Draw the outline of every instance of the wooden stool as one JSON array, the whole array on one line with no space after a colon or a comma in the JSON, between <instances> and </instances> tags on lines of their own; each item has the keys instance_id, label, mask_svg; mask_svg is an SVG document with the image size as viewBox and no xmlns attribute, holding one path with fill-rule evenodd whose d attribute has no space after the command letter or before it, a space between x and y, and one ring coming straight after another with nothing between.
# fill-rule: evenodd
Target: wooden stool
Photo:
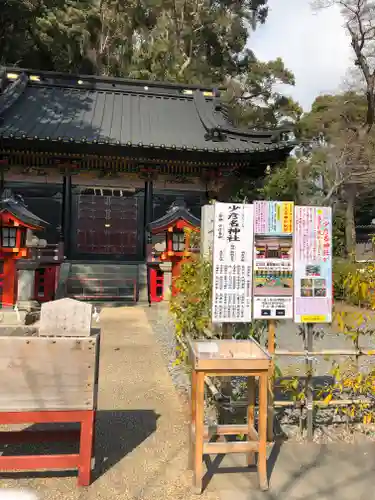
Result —
<instances>
[{"instance_id":1,"label":"wooden stool","mask_svg":"<svg viewBox=\"0 0 375 500\"><path fill-rule=\"evenodd\" d=\"M247 465L254 464L255 452L259 453L257 465L260 488L264 491L268 489L267 468L267 407L268 373L271 357L259 344L252 340L241 341L231 340L207 341L199 341L190 343L190 357L192 364L192 372L190 450L189 464L194 472L194 492L198 494L202 493L203 463L203 454L214 454L241 453L247 454ZM204 380L207 375L212 376L248 376L249 403L247 415L247 425L218 425L212 429L204 425ZM259 377L259 414L258 433L254 427L255 377ZM209 442L213 436L237 435L242 434L247 436L248 441L224 442Z\"/></svg>"}]
</instances>

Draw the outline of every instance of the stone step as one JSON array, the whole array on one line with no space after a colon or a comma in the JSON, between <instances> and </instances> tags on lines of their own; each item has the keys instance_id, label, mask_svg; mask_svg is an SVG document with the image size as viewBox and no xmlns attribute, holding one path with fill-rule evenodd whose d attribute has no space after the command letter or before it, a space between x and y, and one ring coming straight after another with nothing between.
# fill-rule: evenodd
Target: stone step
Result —
<instances>
[{"instance_id":1,"label":"stone step","mask_svg":"<svg viewBox=\"0 0 375 500\"><path fill-rule=\"evenodd\" d=\"M95 276L116 275L130 277L137 277L139 264L122 264L82 262L83 263L71 263L70 270L71 275L91 275Z\"/></svg>"},{"instance_id":2,"label":"stone step","mask_svg":"<svg viewBox=\"0 0 375 500\"><path fill-rule=\"evenodd\" d=\"M144 295L144 288L146 284L146 278L145 265L137 263L129 263L87 262L74 262L69 263L69 269L66 273L65 286L65 292L66 296L84 300L88 300L105 302L110 301L117 301L120 303L128 301L136 302L140 295Z\"/></svg>"}]
</instances>

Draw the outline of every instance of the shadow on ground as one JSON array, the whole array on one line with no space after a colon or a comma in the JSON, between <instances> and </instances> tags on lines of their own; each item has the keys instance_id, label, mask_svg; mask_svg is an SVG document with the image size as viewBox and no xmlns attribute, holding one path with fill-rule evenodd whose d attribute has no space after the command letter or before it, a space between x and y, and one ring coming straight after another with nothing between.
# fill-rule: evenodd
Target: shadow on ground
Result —
<instances>
[{"instance_id":1,"label":"shadow on ground","mask_svg":"<svg viewBox=\"0 0 375 500\"><path fill-rule=\"evenodd\" d=\"M211 487L220 492L220 500L353 500L366 500L374 498L373 492L373 476L375 469L375 452L372 443L360 445L340 444L320 445L312 443L299 444L299 443L276 442L273 446L268 461L268 475L270 482L270 489L264 493L259 490L257 475L255 467L244 467L245 462L244 457L236 456L217 457L211 462L208 458L206 462L208 471L204 480L205 486L212 481Z\"/></svg>"},{"instance_id":2,"label":"shadow on ground","mask_svg":"<svg viewBox=\"0 0 375 500\"><path fill-rule=\"evenodd\" d=\"M218 455L212 460L210 456L204 455L204 460L207 470L203 480L203 490L206 489L210 482L216 474L240 474L249 471L257 472L256 464L253 466L241 466L234 463L230 464L223 464L225 456L223 455ZM273 471L281 449L282 440L275 442L275 443L267 460L267 472L268 480L270 481Z\"/></svg>"},{"instance_id":3,"label":"shadow on ground","mask_svg":"<svg viewBox=\"0 0 375 500\"><path fill-rule=\"evenodd\" d=\"M95 438L94 446L95 466L92 472L92 483L135 449L152 434L156 431L158 416L153 410L123 410L119 411L99 410L96 413ZM5 456L39 454L58 454L77 453L79 448L78 443L49 443L6 445L0 445L0 453ZM0 477L6 479L13 479L47 477L63 477L76 476L78 471L23 471L21 472L0 472ZM28 427L28 431L41 430L78 429L78 424L36 424Z\"/></svg>"}]
</instances>

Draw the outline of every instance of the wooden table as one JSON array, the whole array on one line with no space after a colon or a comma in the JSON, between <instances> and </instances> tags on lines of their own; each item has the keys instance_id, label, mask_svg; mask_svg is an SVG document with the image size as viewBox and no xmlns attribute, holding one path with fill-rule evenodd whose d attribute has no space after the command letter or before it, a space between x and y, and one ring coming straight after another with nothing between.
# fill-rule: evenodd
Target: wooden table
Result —
<instances>
[{"instance_id":1,"label":"wooden table","mask_svg":"<svg viewBox=\"0 0 375 500\"><path fill-rule=\"evenodd\" d=\"M79 442L79 452L66 454L20 455L13 455L3 454L0 458L0 471L27 470L36 471L34 470L78 469L78 486L89 486L91 481L91 466L93 451L95 423L95 410L71 410L69 411L42 411L0 412L0 425L9 425L30 423L35 424L80 423L80 430L59 429L51 430L13 430L0 432L0 445L25 444L55 442Z\"/></svg>"},{"instance_id":2,"label":"wooden table","mask_svg":"<svg viewBox=\"0 0 375 500\"><path fill-rule=\"evenodd\" d=\"M268 489L266 448L267 444L267 405L268 375L271 359L269 353L253 340L238 341L234 340L222 340L218 341L195 341L190 344L190 359L192 366L192 372L190 448L190 466L194 472L194 493L202 494L203 462L203 454L214 454L241 453L247 454L247 465L253 465L255 461L255 451L258 455L257 467L260 487L263 491ZM219 425L212 428L204 425L204 382L205 376L248 376L249 404L247 414L247 425ZM258 432L254 427L255 377L259 379L259 409ZM221 442L210 442L213 436L239 435L247 435L247 441Z\"/></svg>"}]
</instances>

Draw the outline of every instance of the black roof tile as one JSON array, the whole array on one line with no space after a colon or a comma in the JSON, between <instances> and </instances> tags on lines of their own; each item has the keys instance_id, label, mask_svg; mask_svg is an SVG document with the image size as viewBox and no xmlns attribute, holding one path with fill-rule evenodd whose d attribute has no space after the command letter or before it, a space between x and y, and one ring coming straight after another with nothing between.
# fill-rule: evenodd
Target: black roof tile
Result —
<instances>
[{"instance_id":1,"label":"black roof tile","mask_svg":"<svg viewBox=\"0 0 375 500\"><path fill-rule=\"evenodd\" d=\"M254 151L285 150L286 154L294 147L292 143L278 140L278 134L273 131L262 132L235 128L229 123L216 97L207 97L204 88L172 84L92 77L77 76L9 69L17 77L0 96L0 138L27 139L80 142L195 151L248 153ZM29 78L36 74L39 80Z\"/></svg>"},{"instance_id":2,"label":"black roof tile","mask_svg":"<svg viewBox=\"0 0 375 500\"><path fill-rule=\"evenodd\" d=\"M31 226L33 229L42 228L50 224L31 212L27 209L22 200L14 198L10 190L5 190L0 200L0 212L7 212L11 214L22 222L27 226Z\"/></svg>"}]
</instances>

